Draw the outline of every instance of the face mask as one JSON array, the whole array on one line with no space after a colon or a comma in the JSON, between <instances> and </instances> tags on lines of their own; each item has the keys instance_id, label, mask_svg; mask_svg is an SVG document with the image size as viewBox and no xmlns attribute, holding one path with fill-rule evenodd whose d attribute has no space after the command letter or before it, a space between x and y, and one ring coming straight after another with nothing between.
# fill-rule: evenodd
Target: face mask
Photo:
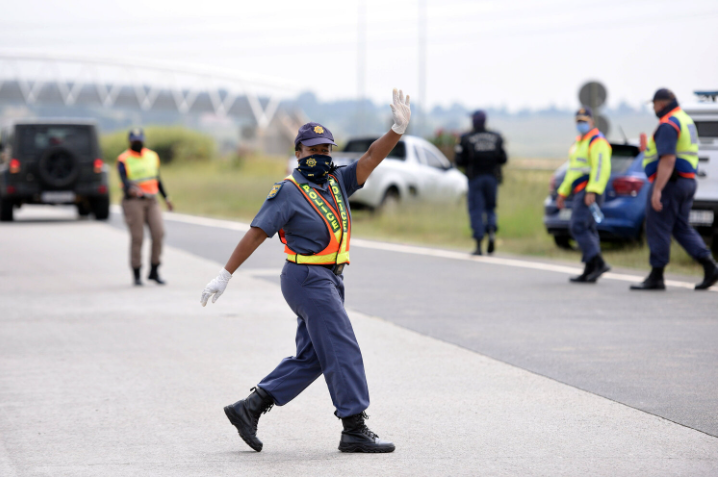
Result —
<instances>
[{"instance_id":1,"label":"face mask","mask_svg":"<svg viewBox=\"0 0 718 478\"><path fill-rule=\"evenodd\" d=\"M581 135L584 135L590 131L590 126L588 122L581 121L576 123L576 127L578 131Z\"/></svg>"},{"instance_id":2,"label":"face mask","mask_svg":"<svg viewBox=\"0 0 718 478\"><path fill-rule=\"evenodd\" d=\"M305 178L317 183L324 183L327 179L327 175L330 171L333 165L331 156L325 155L313 155L298 159L299 164L298 169Z\"/></svg>"},{"instance_id":3,"label":"face mask","mask_svg":"<svg viewBox=\"0 0 718 478\"><path fill-rule=\"evenodd\" d=\"M131 143L130 148L133 151L138 153L142 153L141 152L143 148L143 143L138 141L136 141Z\"/></svg>"}]
</instances>

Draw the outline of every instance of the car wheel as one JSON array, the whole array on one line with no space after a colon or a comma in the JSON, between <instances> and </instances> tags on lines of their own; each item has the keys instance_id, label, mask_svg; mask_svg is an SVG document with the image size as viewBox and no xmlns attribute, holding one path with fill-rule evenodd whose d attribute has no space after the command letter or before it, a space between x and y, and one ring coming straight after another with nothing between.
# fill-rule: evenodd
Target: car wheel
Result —
<instances>
[{"instance_id":1,"label":"car wheel","mask_svg":"<svg viewBox=\"0 0 718 478\"><path fill-rule=\"evenodd\" d=\"M95 198L91 200L92 211L94 215L96 220L106 220L109 218L110 208L110 203L109 196L101 196Z\"/></svg>"},{"instance_id":2,"label":"car wheel","mask_svg":"<svg viewBox=\"0 0 718 478\"><path fill-rule=\"evenodd\" d=\"M572 248L570 241L571 237L567 235L554 235L554 241L557 247L562 248L560 249L571 250Z\"/></svg>"},{"instance_id":3,"label":"car wheel","mask_svg":"<svg viewBox=\"0 0 718 478\"><path fill-rule=\"evenodd\" d=\"M400 195L398 190L394 187L390 187L385 193L379 208L382 213L392 213L397 211L399 207L400 202Z\"/></svg>"},{"instance_id":4,"label":"car wheel","mask_svg":"<svg viewBox=\"0 0 718 478\"><path fill-rule=\"evenodd\" d=\"M8 199L4 199L0 198L0 221L4 222L8 222L13 221L13 214L14 204L10 201Z\"/></svg>"}]
</instances>

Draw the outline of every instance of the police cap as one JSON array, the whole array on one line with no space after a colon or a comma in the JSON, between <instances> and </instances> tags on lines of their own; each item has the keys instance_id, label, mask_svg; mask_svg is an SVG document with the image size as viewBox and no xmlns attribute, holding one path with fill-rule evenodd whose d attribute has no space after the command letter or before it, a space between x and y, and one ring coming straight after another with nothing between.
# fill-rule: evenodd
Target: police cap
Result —
<instances>
[{"instance_id":1,"label":"police cap","mask_svg":"<svg viewBox=\"0 0 718 478\"><path fill-rule=\"evenodd\" d=\"M300 127L297 135L295 139L295 146L297 146L300 142L306 146L313 146L321 144L331 144L336 146L332 133L326 128L318 123L310 122Z\"/></svg>"}]
</instances>

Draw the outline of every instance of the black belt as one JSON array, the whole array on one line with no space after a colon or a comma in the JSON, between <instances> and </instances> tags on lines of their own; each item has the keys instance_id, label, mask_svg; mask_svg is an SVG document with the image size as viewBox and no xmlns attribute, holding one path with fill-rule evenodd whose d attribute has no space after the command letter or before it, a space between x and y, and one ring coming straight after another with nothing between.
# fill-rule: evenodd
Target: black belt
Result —
<instances>
[{"instance_id":1,"label":"black belt","mask_svg":"<svg viewBox=\"0 0 718 478\"><path fill-rule=\"evenodd\" d=\"M338 276L341 275L346 264L314 264L303 263L298 265L319 266L328 269ZM287 262L293 263L297 264L294 262L288 261Z\"/></svg>"}]
</instances>

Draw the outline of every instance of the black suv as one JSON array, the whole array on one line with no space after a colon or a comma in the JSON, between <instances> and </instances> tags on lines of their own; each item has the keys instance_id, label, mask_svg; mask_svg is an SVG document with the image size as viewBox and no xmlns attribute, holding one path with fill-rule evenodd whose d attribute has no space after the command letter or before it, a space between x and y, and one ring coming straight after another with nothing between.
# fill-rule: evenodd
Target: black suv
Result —
<instances>
[{"instance_id":1,"label":"black suv","mask_svg":"<svg viewBox=\"0 0 718 478\"><path fill-rule=\"evenodd\" d=\"M108 167L102 162L95 123L90 121L43 120L18 122L3 130L0 140L0 221L12 221L14 208L18 208L23 204L75 204L81 217L92 213L96 219L104 220L109 217L109 206Z\"/></svg>"}]
</instances>

